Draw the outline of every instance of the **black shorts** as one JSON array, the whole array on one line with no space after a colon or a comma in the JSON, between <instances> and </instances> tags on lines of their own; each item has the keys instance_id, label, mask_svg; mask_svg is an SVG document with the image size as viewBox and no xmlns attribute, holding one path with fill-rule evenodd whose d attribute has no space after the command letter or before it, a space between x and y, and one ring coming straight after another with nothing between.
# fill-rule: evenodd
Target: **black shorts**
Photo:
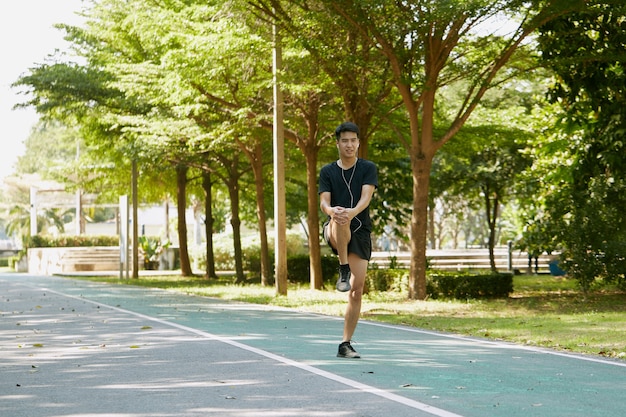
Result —
<instances>
[{"instance_id":1,"label":"black shorts","mask_svg":"<svg viewBox=\"0 0 626 417\"><path fill-rule=\"evenodd\" d=\"M348 254L353 253L357 255L362 259L369 261L371 258L372 247L371 238L371 233L363 228L360 228L353 232L352 233L351 239L348 245ZM329 221L326 221L323 225L323 238L335 254L337 254L337 250L331 245L328 237L326 231Z\"/></svg>"}]
</instances>

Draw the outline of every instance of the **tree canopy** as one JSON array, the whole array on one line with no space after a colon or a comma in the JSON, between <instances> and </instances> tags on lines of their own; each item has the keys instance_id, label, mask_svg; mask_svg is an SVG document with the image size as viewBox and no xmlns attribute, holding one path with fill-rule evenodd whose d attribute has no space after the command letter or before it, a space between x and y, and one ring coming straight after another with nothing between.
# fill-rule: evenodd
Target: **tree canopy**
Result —
<instances>
[{"instance_id":1,"label":"tree canopy","mask_svg":"<svg viewBox=\"0 0 626 417\"><path fill-rule=\"evenodd\" d=\"M589 194L588 178L598 179L598 204L622 191L623 173L623 107L618 104L623 96L624 20L623 5L581 0L467 0L398 2L341 0L291 1L275 0L195 1L102 0L87 10L85 28L63 26L81 59L76 62L60 62L38 65L15 83L33 93L26 103L51 120L57 119L77 130L91 174L78 177L82 188L103 190L108 198L128 189L131 167L138 164L143 201L176 198L182 216L188 197L209 199L218 188L227 191L234 231L241 226L240 214L263 225L272 214L264 201L271 195L269 145L272 126L272 25L278 28L285 57L280 86L285 95L285 126L293 219L306 216L312 288L321 288L319 215L316 189L317 173L323 160L335 158L330 132L343 120L355 121L362 129L362 156L379 163L381 185L372 207L378 230L390 224L406 229L412 255L408 297L426 298L426 255L429 215L434 197L445 190L468 195L481 189L490 231L490 248L495 244L494 222L503 201L511 195L519 174L530 162L523 148L529 132L509 113L514 110L531 117L536 91L523 91L523 85L535 82L530 72L541 66L549 67L559 77L550 95L562 104L579 140L564 146L576 162L566 189ZM561 207L571 207L573 193L555 193ZM238 275L242 275L241 251L235 247ZM622 221L616 211L603 220ZM270 275L264 247L264 275ZM526 213L547 212L536 206Z\"/></svg>"},{"instance_id":2,"label":"tree canopy","mask_svg":"<svg viewBox=\"0 0 626 417\"><path fill-rule=\"evenodd\" d=\"M626 203L626 110L622 104L626 93L626 6L623 2L603 1L591 1L585 10L563 16L541 27L539 42L545 64L555 71L556 79L549 93L551 100L559 105L562 113L561 154L565 164L559 162L552 168L558 173L559 189L548 195L537 222L532 224L532 231L540 231L544 240L555 240L563 250L564 265L585 291L597 277L626 285L626 218L623 214L623 208Z\"/></svg>"}]
</instances>

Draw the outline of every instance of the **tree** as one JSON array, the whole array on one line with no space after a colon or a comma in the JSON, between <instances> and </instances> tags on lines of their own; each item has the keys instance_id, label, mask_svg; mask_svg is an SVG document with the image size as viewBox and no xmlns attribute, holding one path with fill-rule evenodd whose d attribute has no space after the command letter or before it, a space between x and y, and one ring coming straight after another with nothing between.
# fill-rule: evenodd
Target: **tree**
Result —
<instances>
[{"instance_id":1,"label":"tree","mask_svg":"<svg viewBox=\"0 0 626 417\"><path fill-rule=\"evenodd\" d=\"M556 188L553 183L551 188L559 191L546 194L543 218L535 224L532 231L543 236L546 241L554 241L561 246L565 267L570 275L577 279L585 293L596 278L602 278L606 281L626 284L626 218L624 214L626 183L626 111L623 102L626 92L626 19L626 6L623 2L609 1L590 1L586 9L559 18L542 26L539 39L539 44L545 64L555 72L556 80L549 94L553 102L561 106L563 114L562 132L558 137L562 146L556 149L569 164L560 164L552 167L561 181Z\"/></svg>"},{"instance_id":2,"label":"tree","mask_svg":"<svg viewBox=\"0 0 626 417\"><path fill-rule=\"evenodd\" d=\"M38 173L47 178L51 178L55 176L55 172L59 172L61 168L75 162L79 155L77 152L81 147L82 141L76 128L73 128L54 121L48 122L44 121L40 121L33 128L30 135L25 142L25 153L17 158L16 172L21 174Z\"/></svg>"},{"instance_id":3,"label":"tree","mask_svg":"<svg viewBox=\"0 0 626 417\"><path fill-rule=\"evenodd\" d=\"M560 0L525 2L513 0L491 1L457 1L439 2L423 1L390 3L384 0L361 2L350 0L322 0L304 9L325 9L325 17L340 16L344 24L353 29L349 32L358 37L363 48L371 48L384 58L390 70L389 77L401 98L410 126L409 133L399 132L401 141L410 157L413 182L413 198L411 224L411 270L409 282L409 298L426 298L426 247L429 180L434 156L464 125L484 95L490 88L516 74L500 72L504 65L510 61L518 49L526 47L522 42L541 25L565 13L583 6L585 1L566 1ZM468 87L464 99L458 107L449 111L449 125L438 135L435 131L435 115L441 87L465 79ZM519 16L521 24L503 37L485 31L490 20L508 15ZM331 58L336 66L345 63L329 54L323 58ZM323 32L315 38L324 41ZM305 27L309 22L303 19Z\"/></svg>"},{"instance_id":4,"label":"tree","mask_svg":"<svg viewBox=\"0 0 626 417\"><path fill-rule=\"evenodd\" d=\"M29 103L50 114L73 117L86 129L91 130L90 137L96 153L117 150L123 157L130 156L133 166L139 165L142 180L148 179L159 187L141 187L146 202L165 195L163 179L176 178L179 197L186 180L182 168L192 166L202 168L209 166L200 160L208 154L232 155L232 142L237 143L250 158L257 183L257 191L262 190L262 157L266 156L258 139L264 137L247 135L247 130L258 126L255 113L266 123L265 113L270 106L264 96L268 89L267 65L262 65L268 43L249 34L243 25L232 19L232 10L222 4L163 2L160 7L144 7L145 1L122 2L106 0L92 7L86 30L66 27L77 47L88 60L88 65L64 65L38 68L34 77L22 80L25 85L32 85L37 92L37 100ZM266 226L264 199L261 194L256 200L259 205L259 225ZM184 274L190 270L186 252L181 246L181 268ZM111 146L111 131L124 140ZM264 253L268 252L266 232L261 228ZM178 213L184 213L185 200L178 199ZM179 221L179 235L182 239L187 233ZM264 276L268 275L267 258L265 254ZM164 175L163 166L169 166L169 175ZM66 81L62 86L54 83L59 79Z\"/></svg>"},{"instance_id":5,"label":"tree","mask_svg":"<svg viewBox=\"0 0 626 417\"><path fill-rule=\"evenodd\" d=\"M215 267L215 262L213 244L213 236L215 221L213 207L213 198L212 194L213 182L210 170L202 172L202 186L205 193L205 234L207 239L205 257L206 255L206 277L210 279L213 278L217 278L217 275Z\"/></svg>"},{"instance_id":6,"label":"tree","mask_svg":"<svg viewBox=\"0 0 626 417\"><path fill-rule=\"evenodd\" d=\"M359 158L368 158L370 137L396 108L398 98L394 101L386 62L371 45L364 45L354 29L346 25L336 13L307 1L299 1L251 0L245 2L253 5L271 24L276 24L289 46L283 85L285 92L289 119L298 118L307 129L290 126L286 133L286 138L298 146L305 158L307 199L308 207L307 223L309 242L311 288L318 289L322 288L319 206L317 188L319 155L339 121L348 120L355 122L360 128Z\"/></svg>"},{"instance_id":7,"label":"tree","mask_svg":"<svg viewBox=\"0 0 626 417\"><path fill-rule=\"evenodd\" d=\"M468 0L399 2L338 0L298 1L248 0L263 17L279 24L287 38L285 83L292 125L287 126L286 135L305 155L309 209L309 237L312 250L312 284L317 287L319 278L313 262L319 242L316 181L317 155L338 113L338 104L343 106L343 115L362 125L362 151L367 152L370 139L381 132L396 145L388 154L394 156L381 165L383 175L401 166L411 173L410 208L394 214L387 204L385 217L410 212L411 267L409 297L425 298L426 245L430 179L434 157L464 126L488 91L536 64L520 51L533 49L527 39L538 26L585 4L584 0L493 0ZM175 167L202 167L201 157L230 149L217 139L239 141L243 151L255 161L261 136L247 134L251 129L271 127L267 52L267 28L246 10L238 9L244 2L185 2L166 0L156 5L143 1L102 0L91 12L88 29L67 28L79 51L89 59L87 65L67 64L42 66L35 77L23 80L37 91L36 100L30 103L49 114L79 120L89 145L129 172L131 163L139 163L144 180L168 167L166 178L175 178ZM521 23L506 33L494 33L491 22L512 15ZM457 103L445 102L446 88L464 92ZM155 187L149 194L156 199L164 187ZM388 204L395 194L386 190ZM396 154L399 148L405 151L405 159Z\"/></svg>"},{"instance_id":8,"label":"tree","mask_svg":"<svg viewBox=\"0 0 626 417\"><path fill-rule=\"evenodd\" d=\"M53 232L63 234L65 225L75 215L71 210L51 207L41 208L37 214L37 234L47 235ZM5 226L5 229L8 235L25 237L30 235L31 216L28 204L16 204L9 209L8 216L8 220Z\"/></svg>"},{"instance_id":9,"label":"tree","mask_svg":"<svg viewBox=\"0 0 626 417\"><path fill-rule=\"evenodd\" d=\"M163 10L171 26L171 36L175 41L169 51L164 65L170 75L171 82L165 92L169 102L179 116L187 119L197 127L198 133L188 141L188 150L196 155L191 163L221 179L229 189L232 213L231 220L234 232L235 257L238 281L244 281L240 232L239 200L240 180L247 170L242 163L240 156L246 157L254 179L256 196L254 200L261 244L261 260L262 282L267 285L271 277L268 243L266 226L267 222L264 192L264 167L269 160L266 148L269 143L267 134L259 128L259 118L264 120L269 103L268 65L264 64L264 57L269 56L269 43L251 34L245 19L233 19L234 11L230 5L206 5L204 1L197 4L190 4L180 10ZM215 169L216 164L203 160L207 156L213 158L223 169Z\"/></svg>"},{"instance_id":10,"label":"tree","mask_svg":"<svg viewBox=\"0 0 626 417\"><path fill-rule=\"evenodd\" d=\"M501 208L514 191L514 185L519 174L532 164L530 158L523 153L528 135L526 132L489 126L473 129L463 129L440 153L436 161L437 180L448 185L448 190L455 194L464 194L466 201L477 200L482 202L488 232L487 245L489 251L490 267L493 272L497 272L494 251L496 243L497 226Z\"/></svg>"},{"instance_id":11,"label":"tree","mask_svg":"<svg viewBox=\"0 0 626 417\"><path fill-rule=\"evenodd\" d=\"M33 106L45 117L64 121L71 125L77 125L95 163L85 168L104 175L91 175L81 188L92 187L101 191L101 196L110 196L129 193L132 167L141 165L144 173L159 173L152 176L144 174L143 178L156 179L161 183L167 176L163 175L163 153L157 153L141 133L135 122L148 114L163 113L151 95L133 94L131 90L125 88L129 79L125 70L130 66L158 57L159 49L147 43L129 23L144 21L140 18L141 8L134 8L132 4L113 1L103 1L93 7L85 29L63 26L75 48L86 60L85 64L67 63L42 64L31 70L30 74L20 78L16 85L30 87L34 96L23 105ZM155 190L144 194L147 202L163 196L163 187L140 186L141 190ZM181 269L188 271L189 259L181 256ZM178 161L171 165L171 179L175 178L174 169ZM133 264L133 276L138 277L137 266ZM134 226L133 241L138 239L137 233ZM145 64L144 70L155 69ZM172 123L171 128L175 130L176 124ZM136 204L133 209L136 218ZM132 245L135 252L138 245Z\"/></svg>"}]
</instances>

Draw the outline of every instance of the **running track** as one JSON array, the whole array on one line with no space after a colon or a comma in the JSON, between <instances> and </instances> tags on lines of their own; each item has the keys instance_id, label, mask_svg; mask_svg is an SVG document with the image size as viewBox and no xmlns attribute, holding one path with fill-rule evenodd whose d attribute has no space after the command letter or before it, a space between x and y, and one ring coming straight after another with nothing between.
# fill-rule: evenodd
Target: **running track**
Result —
<instances>
[{"instance_id":1,"label":"running track","mask_svg":"<svg viewBox=\"0 0 626 417\"><path fill-rule=\"evenodd\" d=\"M626 362L581 356L361 320L355 337L362 359L350 360L335 358L342 319L264 306L229 302L131 286L115 286L55 277L42 277L19 274L0 274L0 417L96 417L223 416L253 417L313 416L326 417L492 417L556 417L623 417L626 413Z\"/></svg>"}]
</instances>

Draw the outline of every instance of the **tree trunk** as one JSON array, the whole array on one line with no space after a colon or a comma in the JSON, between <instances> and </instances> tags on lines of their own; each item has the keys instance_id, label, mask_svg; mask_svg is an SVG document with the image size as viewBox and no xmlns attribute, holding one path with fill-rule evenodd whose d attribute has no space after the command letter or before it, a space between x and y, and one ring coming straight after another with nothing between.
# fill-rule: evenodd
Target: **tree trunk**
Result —
<instances>
[{"instance_id":1,"label":"tree trunk","mask_svg":"<svg viewBox=\"0 0 626 417\"><path fill-rule=\"evenodd\" d=\"M178 223L181 274L183 276L192 276L193 274L191 267L188 250L188 244L186 218L186 209L187 205L186 200L186 195L187 175L188 167L183 165L177 165L176 169L177 177L177 201Z\"/></svg>"},{"instance_id":2,"label":"tree trunk","mask_svg":"<svg viewBox=\"0 0 626 417\"><path fill-rule=\"evenodd\" d=\"M411 265L409 281L409 298L422 300L426 299L427 294L426 287L426 271L427 267L426 256L427 228L428 204L428 191L432 158L424 157L420 158L412 156L413 190L413 209L411 219Z\"/></svg>"},{"instance_id":3,"label":"tree trunk","mask_svg":"<svg viewBox=\"0 0 626 417\"><path fill-rule=\"evenodd\" d=\"M495 245L496 227L498 213L498 209L499 203L496 197L492 203L490 196L490 192L488 188L484 188L483 191L485 195L485 201L486 215L489 232L488 241L488 247L490 264L490 268L492 272L497 272L497 266L496 268L494 249Z\"/></svg>"},{"instance_id":4,"label":"tree trunk","mask_svg":"<svg viewBox=\"0 0 626 417\"><path fill-rule=\"evenodd\" d=\"M260 257L261 263L261 284L264 286L272 285L272 275L269 251L269 246L267 234L267 223L265 203L264 199L262 146L258 141L255 145L251 160L251 164L253 171L256 189L257 217L259 224L259 230L261 249Z\"/></svg>"},{"instance_id":5,"label":"tree trunk","mask_svg":"<svg viewBox=\"0 0 626 417\"><path fill-rule=\"evenodd\" d=\"M411 219L411 267L409 281L409 298L423 300L427 298L426 275L427 266L426 255L426 250L428 230L428 220L429 186L432 163L436 150L433 138L433 129L435 94L434 87L424 92L421 110L421 127L419 121L420 112L417 104L412 99L409 86L402 86L401 93L409 111L411 138L410 156L413 179L413 209Z\"/></svg>"},{"instance_id":6,"label":"tree trunk","mask_svg":"<svg viewBox=\"0 0 626 417\"><path fill-rule=\"evenodd\" d=\"M231 169L228 170L228 189L231 205L231 224L233 231L234 259L235 261L236 283L241 283L245 282L245 276L243 266L243 257L241 237L241 223L239 211L240 198L239 197L239 186L238 159L236 156L232 161Z\"/></svg>"},{"instance_id":7,"label":"tree trunk","mask_svg":"<svg viewBox=\"0 0 626 417\"><path fill-rule=\"evenodd\" d=\"M323 288L323 277L321 263L320 232L320 225L318 196L317 175L317 151L312 151L305 154L306 161L307 181L308 216L307 217L308 237L310 264L310 289L319 290Z\"/></svg>"},{"instance_id":8,"label":"tree trunk","mask_svg":"<svg viewBox=\"0 0 626 417\"><path fill-rule=\"evenodd\" d=\"M242 244L241 239L241 222L239 214L239 205L238 184L237 186L229 188L229 193L231 201L231 224L233 231L234 258L235 262L236 283L241 283L245 282L245 278L243 266Z\"/></svg>"},{"instance_id":9,"label":"tree trunk","mask_svg":"<svg viewBox=\"0 0 626 417\"><path fill-rule=\"evenodd\" d=\"M206 253L206 278L218 278L215 269L215 261L213 243L212 239L214 220L212 212L212 186L211 173L208 171L204 171L202 175L203 179L202 185L205 193L205 217Z\"/></svg>"}]
</instances>

